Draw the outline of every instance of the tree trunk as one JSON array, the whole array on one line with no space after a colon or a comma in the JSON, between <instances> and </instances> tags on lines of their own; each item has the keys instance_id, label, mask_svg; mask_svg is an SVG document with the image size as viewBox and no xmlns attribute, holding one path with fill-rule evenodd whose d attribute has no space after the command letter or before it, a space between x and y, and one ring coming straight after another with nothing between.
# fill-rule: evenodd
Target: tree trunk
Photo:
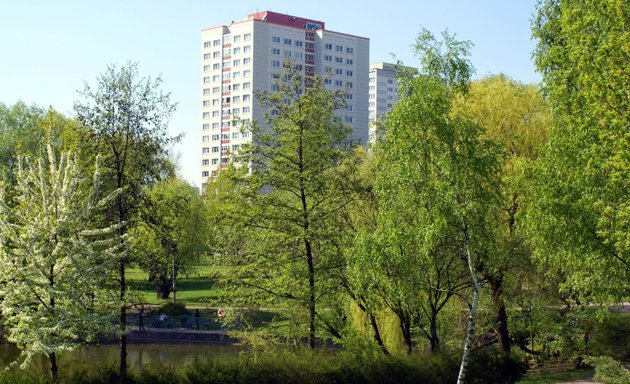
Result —
<instances>
[{"instance_id":1,"label":"tree trunk","mask_svg":"<svg viewBox=\"0 0 630 384\"><path fill-rule=\"evenodd\" d=\"M401 330L407 354L411 354L413 349L413 345L411 337L410 321L408 317L404 315L405 314L401 311L396 313L399 319L399 323Z\"/></svg>"},{"instance_id":2,"label":"tree trunk","mask_svg":"<svg viewBox=\"0 0 630 384\"><path fill-rule=\"evenodd\" d=\"M309 310L308 333L308 342L309 348L314 349L315 347L315 282L315 278L313 258L311 244L309 240L305 239L304 241L305 243L307 262L308 266L309 302Z\"/></svg>"},{"instance_id":3,"label":"tree trunk","mask_svg":"<svg viewBox=\"0 0 630 384\"><path fill-rule=\"evenodd\" d=\"M435 352L439 351L440 347L440 341L438 333L437 318L437 313L433 313L431 317L429 326L430 328L430 348L431 352Z\"/></svg>"},{"instance_id":4,"label":"tree trunk","mask_svg":"<svg viewBox=\"0 0 630 384\"><path fill-rule=\"evenodd\" d=\"M492 301L495 312L495 320L497 324L496 330L498 340L502 353L509 354L511 350L511 344L509 336L508 322L508 318L505 305L503 298L503 292L502 279L493 279L490 281L492 292Z\"/></svg>"},{"instance_id":5,"label":"tree trunk","mask_svg":"<svg viewBox=\"0 0 630 384\"><path fill-rule=\"evenodd\" d=\"M49 359L52 379L54 383L58 383L59 382L58 373L58 367L56 354L57 353L53 352L48 355Z\"/></svg>"},{"instance_id":6,"label":"tree trunk","mask_svg":"<svg viewBox=\"0 0 630 384\"><path fill-rule=\"evenodd\" d=\"M159 277L154 280L156 284L156 296L158 299L165 300L169 299L170 294L172 290L173 285L171 280L165 277Z\"/></svg>"},{"instance_id":7,"label":"tree trunk","mask_svg":"<svg viewBox=\"0 0 630 384\"><path fill-rule=\"evenodd\" d=\"M464 384L466 375L468 362L474 336L474 325L476 317L476 312L480 287L480 283L474 271L472 259L468 243L469 241L467 229L464 229L466 254L466 258L474 289L473 290L473 298L469 308L469 316L467 326L467 332L457 382L457 384Z\"/></svg>"},{"instance_id":8,"label":"tree trunk","mask_svg":"<svg viewBox=\"0 0 630 384\"><path fill-rule=\"evenodd\" d=\"M377 322L374 315L370 313L371 314L368 314L370 321L371 326L374 334L374 338L377 344L380 348L384 355L390 355L390 354L385 345L381 337Z\"/></svg>"},{"instance_id":9,"label":"tree trunk","mask_svg":"<svg viewBox=\"0 0 630 384\"><path fill-rule=\"evenodd\" d=\"M120 363L119 372L122 380L124 381L127 376L127 346L126 323L126 290L125 267L125 261L121 260L119 267L120 287L120 297L121 303L119 317L120 343Z\"/></svg>"}]
</instances>

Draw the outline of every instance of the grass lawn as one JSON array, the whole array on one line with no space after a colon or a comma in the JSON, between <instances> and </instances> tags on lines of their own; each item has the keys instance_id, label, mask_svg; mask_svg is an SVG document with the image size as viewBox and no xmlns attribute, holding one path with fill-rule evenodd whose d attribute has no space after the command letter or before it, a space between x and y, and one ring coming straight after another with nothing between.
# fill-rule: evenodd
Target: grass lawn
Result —
<instances>
[{"instance_id":1,"label":"grass lawn","mask_svg":"<svg viewBox=\"0 0 630 384\"><path fill-rule=\"evenodd\" d=\"M188 276L182 275L178 277L177 286L177 300L183 302L190 307L204 307L208 305L208 299L220 297L220 291L214 287L214 283L210 276L214 267L206 265L195 265L192 269ZM158 304L169 300L161 300L157 299L155 285L148 281L148 274L136 268L128 268L126 276L131 288L137 292L140 296L140 300L147 303Z\"/></svg>"},{"instance_id":2,"label":"grass lawn","mask_svg":"<svg viewBox=\"0 0 630 384\"><path fill-rule=\"evenodd\" d=\"M569 380L580 379L591 377L595 372L591 369L575 369L573 370L556 372L534 371L528 372L517 384L552 384L561 383Z\"/></svg>"}]
</instances>

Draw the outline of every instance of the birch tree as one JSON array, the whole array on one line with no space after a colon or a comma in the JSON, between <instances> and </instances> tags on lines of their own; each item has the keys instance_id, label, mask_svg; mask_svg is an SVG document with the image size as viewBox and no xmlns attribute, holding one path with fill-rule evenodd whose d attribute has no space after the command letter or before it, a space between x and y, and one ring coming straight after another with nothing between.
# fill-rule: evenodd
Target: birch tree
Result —
<instances>
[{"instance_id":1,"label":"birch tree","mask_svg":"<svg viewBox=\"0 0 630 384\"><path fill-rule=\"evenodd\" d=\"M48 356L52 378L58 380L58 352L71 350L84 343L95 340L98 333L112 331L113 314L112 299L103 288L113 265L120 258L124 240L117 235L115 226L100 227L93 221L93 215L116 197L112 194L105 197L101 196L102 182L97 166L93 181L86 180L73 153L64 153L57 158L49 144L44 158L20 158L16 172L16 191L14 201L6 201L4 193L0 202L0 294L0 307L8 332L8 340L17 344L23 358L22 368L37 354Z\"/></svg>"}]
</instances>

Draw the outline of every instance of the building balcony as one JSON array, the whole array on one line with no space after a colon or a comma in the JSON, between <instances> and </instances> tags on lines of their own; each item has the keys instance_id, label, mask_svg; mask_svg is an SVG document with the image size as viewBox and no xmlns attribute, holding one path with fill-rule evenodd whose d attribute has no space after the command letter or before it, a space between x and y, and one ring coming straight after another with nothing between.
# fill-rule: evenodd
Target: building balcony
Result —
<instances>
[{"instance_id":1,"label":"building balcony","mask_svg":"<svg viewBox=\"0 0 630 384\"><path fill-rule=\"evenodd\" d=\"M229 48L231 47L231 43L226 43L225 45L224 43L222 47L225 48Z\"/></svg>"},{"instance_id":2,"label":"building balcony","mask_svg":"<svg viewBox=\"0 0 630 384\"><path fill-rule=\"evenodd\" d=\"M229 79L227 80L223 80L222 83L225 84L230 84L231 82L231 80Z\"/></svg>"},{"instance_id":3,"label":"building balcony","mask_svg":"<svg viewBox=\"0 0 630 384\"><path fill-rule=\"evenodd\" d=\"M308 65L315 65L315 64L314 60L305 60L305 64Z\"/></svg>"},{"instance_id":4,"label":"building balcony","mask_svg":"<svg viewBox=\"0 0 630 384\"><path fill-rule=\"evenodd\" d=\"M229 67L228 68L224 68L223 67L222 72L227 72L231 71L231 68Z\"/></svg>"},{"instance_id":5,"label":"building balcony","mask_svg":"<svg viewBox=\"0 0 630 384\"><path fill-rule=\"evenodd\" d=\"M231 104L229 103L224 103L223 105L222 103L222 108L230 108Z\"/></svg>"},{"instance_id":6,"label":"building balcony","mask_svg":"<svg viewBox=\"0 0 630 384\"><path fill-rule=\"evenodd\" d=\"M223 93L222 91L222 96L229 96L231 95L231 91L224 91Z\"/></svg>"},{"instance_id":7,"label":"building balcony","mask_svg":"<svg viewBox=\"0 0 630 384\"><path fill-rule=\"evenodd\" d=\"M228 132L230 131L230 127L223 127L222 129L221 127L221 132Z\"/></svg>"},{"instance_id":8,"label":"building balcony","mask_svg":"<svg viewBox=\"0 0 630 384\"><path fill-rule=\"evenodd\" d=\"M229 120L231 119L231 115L224 115L223 117L222 115L222 120Z\"/></svg>"},{"instance_id":9,"label":"building balcony","mask_svg":"<svg viewBox=\"0 0 630 384\"><path fill-rule=\"evenodd\" d=\"M221 142L221 144L229 144L230 142L230 140L228 139L222 139Z\"/></svg>"},{"instance_id":10,"label":"building balcony","mask_svg":"<svg viewBox=\"0 0 630 384\"><path fill-rule=\"evenodd\" d=\"M313 48L305 48L305 52L308 53L315 53L315 49Z\"/></svg>"}]
</instances>

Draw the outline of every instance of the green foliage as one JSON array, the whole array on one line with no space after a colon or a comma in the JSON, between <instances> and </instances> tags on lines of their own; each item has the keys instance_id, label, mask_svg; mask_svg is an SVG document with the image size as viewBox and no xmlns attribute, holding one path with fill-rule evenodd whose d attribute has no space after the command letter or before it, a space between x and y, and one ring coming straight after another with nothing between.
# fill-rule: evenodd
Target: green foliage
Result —
<instances>
[{"instance_id":1,"label":"green foliage","mask_svg":"<svg viewBox=\"0 0 630 384\"><path fill-rule=\"evenodd\" d=\"M534 36L539 40L535 55L537 67L543 73L543 89L551 104L554 119L549 144L544 150L542 157L528 171L530 193L526 201L527 213L525 220L536 260L552 274L564 273L567 278L562 287L565 291L574 290L585 296L603 299L627 295L630 277L630 198L628 185L630 172L630 130L630 99L628 95L630 76L627 63L630 47L627 25L630 21L630 8L625 0L612 0L593 2L578 2L547 0L540 3L533 27Z\"/></svg>"},{"instance_id":2,"label":"green foliage","mask_svg":"<svg viewBox=\"0 0 630 384\"><path fill-rule=\"evenodd\" d=\"M616 361L609 357L600 356L598 357L591 357L585 360L586 363L595 366L595 374L594 379L604 384L630 384L630 373L620 362Z\"/></svg>"},{"instance_id":3,"label":"green foliage","mask_svg":"<svg viewBox=\"0 0 630 384\"><path fill-rule=\"evenodd\" d=\"M170 316L174 316L189 315L191 311L187 309L185 304L180 302L172 303L174 302L165 302L158 307L153 309L152 313L157 315L164 314Z\"/></svg>"},{"instance_id":4,"label":"green foliage","mask_svg":"<svg viewBox=\"0 0 630 384\"><path fill-rule=\"evenodd\" d=\"M524 375L527 370L527 365L512 356L501 353L497 350L492 349L488 350L483 350L475 354L469 366L470 378L465 381L468 383L497 383L513 383L517 381Z\"/></svg>"},{"instance_id":5,"label":"green foliage","mask_svg":"<svg viewBox=\"0 0 630 384\"><path fill-rule=\"evenodd\" d=\"M2 317L8 331L8 340L17 344L24 359L23 366L36 354L41 353L51 358L53 376L56 375L55 353L76 348L80 344L95 340L99 333L111 332L112 310L110 306L112 297L103 290L113 263L120 257L124 239L117 235L117 226L103 227L93 221L93 215L115 198L115 194L103 196L98 165L93 180L86 179L73 153L65 153L57 157L49 144L46 158L21 158L15 172L17 176L16 195L13 202L8 202L0 189L0 289Z\"/></svg>"},{"instance_id":6,"label":"green foliage","mask_svg":"<svg viewBox=\"0 0 630 384\"><path fill-rule=\"evenodd\" d=\"M232 266L227 270L226 283L237 294L230 297L241 302L233 305L253 307L282 303L283 307L306 332L310 345L314 345L316 321L334 333L338 317L328 315L338 313L339 304L334 293L339 287L332 276L342 265L337 247L339 230L334 214L351 198L341 190L346 178L339 171L338 166L346 155L349 130L334 112L345 105L343 95L326 89L323 79L318 78L306 79L287 62L287 71L277 78L278 92L257 94L259 102L268 109L265 125L254 124L250 127L253 137L252 146L242 146L238 162L251 166L251 176L233 170L229 175L234 178L230 184L241 196L229 198L223 208L225 213L241 223L237 228L248 227L238 236L227 235L230 239L245 243L246 253L234 245L226 249L239 252L228 259ZM319 311L315 308L326 301L327 311Z\"/></svg>"},{"instance_id":7,"label":"green foliage","mask_svg":"<svg viewBox=\"0 0 630 384\"><path fill-rule=\"evenodd\" d=\"M606 315L601 321L597 321L593 328L588 344L587 353L593 355L604 355L609 356L617 360L624 361L630 359L630 316L625 313L612 313Z\"/></svg>"},{"instance_id":8,"label":"green foliage","mask_svg":"<svg viewBox=\"0 0 630 384\"><path fill-rule=\"evenodd\" d=\"M149 279L156 285L159 298L166 299L173 288L173 279L179 275L189 272L193 262L198 261L200 256L206 251L206 219L203 202L195 189L182 180L176 179L167 179L156 184L147 191L140 217L130 232L133 239L132 245L135 259L139 266L149 274Z\"/></svg>"}]
</instances>

